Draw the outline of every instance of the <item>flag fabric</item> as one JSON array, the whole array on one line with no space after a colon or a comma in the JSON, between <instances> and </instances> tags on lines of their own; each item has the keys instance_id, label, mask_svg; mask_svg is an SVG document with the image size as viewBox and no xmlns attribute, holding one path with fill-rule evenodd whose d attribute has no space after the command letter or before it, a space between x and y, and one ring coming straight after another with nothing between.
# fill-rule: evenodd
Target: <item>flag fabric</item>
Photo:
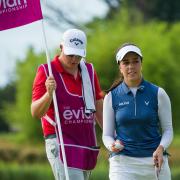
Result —
<instances>
[{"instance_id":1,"label":"flag fabric","mask_svg":"<svg viewBox=\"0 0 180 180\"><path fill-rule=\"evenodd\" d=\"M28 24L41 19L43 18L40 4L40 0L0 0L0 31L8 29L17 27Z\"/></svg>"}]
</instances>

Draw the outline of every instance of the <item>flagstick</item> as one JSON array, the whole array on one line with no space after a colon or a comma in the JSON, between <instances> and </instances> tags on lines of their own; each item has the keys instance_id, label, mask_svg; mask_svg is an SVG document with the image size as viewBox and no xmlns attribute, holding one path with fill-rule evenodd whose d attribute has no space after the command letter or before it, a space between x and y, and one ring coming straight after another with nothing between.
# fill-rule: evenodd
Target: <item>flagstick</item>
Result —
<instances>
[{"instance_id":1,"label":"flagstick","mask_svg":"<svg viewBox=\"0 0 180 180\"><path fill-rule=\"evenodd\" d=\"M56 122L58 126L58 132L60 139L62 154L62 156L64 164L64 168L65 172L66 180L69 180L69 176L68 171L66 158L64 146L64 143L62 135L62 131L60 121L59 112L57 104L57 100L56 95L54 90L53 95L53 100L55 112ZM50 59L48 51L47 42L45 32L43 21L43 18L42 21L42 28L43 34L45 45L45 49L47 61L48 67L49 75L52 76L52 70L50 62Z\"/></svg>"}]
</instances>

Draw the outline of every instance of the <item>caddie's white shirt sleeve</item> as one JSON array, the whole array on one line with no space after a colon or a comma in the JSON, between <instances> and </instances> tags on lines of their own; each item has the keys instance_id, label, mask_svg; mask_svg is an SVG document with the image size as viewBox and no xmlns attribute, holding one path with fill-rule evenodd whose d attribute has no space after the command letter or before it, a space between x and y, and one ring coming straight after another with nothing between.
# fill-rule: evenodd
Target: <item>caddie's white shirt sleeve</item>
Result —
<instances>
[{"instance_id":1,"label":"caddie's white shirt sleeve","mask_svg":"<svg viewBox=\"0 0 180 180\"><path fill-rule=\"evenodd\" d=\"M112 145L114 141L115 129L115 124L114 119L115 121L114 112L114 111L112 107L112 96L110 91L105 97L104 99L103 108L103 137L102 137L104 145L105 145L108 150L111 150L111 145Z\"/></svg>"},{"instance_id":2,"label":"caddie's white shirt sleeve","mask_svg":"<svg viewBox=\"0 0 180 180\"><path fill-rule=\"evenodd\" d=\"M167 94L164 89L160 88L159 87L158 94L158 114L160 122L160 123L162 130L162 136L160 144L161 145L165 148L163 149L167 149L170 144L171 144L173 137L172 117L171 106L170 100Z\"/></svg>"}]
</instances>

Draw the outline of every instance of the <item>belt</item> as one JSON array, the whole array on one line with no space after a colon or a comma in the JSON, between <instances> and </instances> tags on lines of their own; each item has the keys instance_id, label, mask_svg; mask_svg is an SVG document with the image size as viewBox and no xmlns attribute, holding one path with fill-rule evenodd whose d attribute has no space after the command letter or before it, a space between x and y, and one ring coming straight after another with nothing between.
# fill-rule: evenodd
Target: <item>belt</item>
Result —
<instances>
[{"instance_id":1,"label":"belt","mask_svg":"<svg viewBox=\"0 0 180 180\"><path fill-rule=\"evenodd\" d=\"M50 134L44 137L46 139L51 139L56 138L56 134Z\"/></svg>"}]
</instances>

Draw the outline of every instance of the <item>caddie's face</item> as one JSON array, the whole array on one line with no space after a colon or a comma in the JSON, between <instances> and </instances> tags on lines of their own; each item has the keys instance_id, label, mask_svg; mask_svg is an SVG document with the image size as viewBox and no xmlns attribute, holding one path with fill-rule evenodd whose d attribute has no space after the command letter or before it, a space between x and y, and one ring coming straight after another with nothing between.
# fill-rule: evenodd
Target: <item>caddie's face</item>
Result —
<instances>
[{"instance_id":1,"label":"caddie's face","mask_svg":"<svg viewBox=\"0 0 180 180\"><path fill-rule=\"evenodd\" d=\"M122 74L127 85L132 86L138 86L141 81L142 77L142 64L140 56L135 53L131 52L128 53L124 56L123 60L120 61L119 67L120 71Z\"/></svg>"},{"instance_id":2,"label":"caddie's face","mask_svg":"<svg viewBox=\"0 0 180 180\"><path fill-rule=\"evenodd\" d=\"M73 55L65 55L67 65L72 66L70 67L78 66L78 64L79 64L82 57L81 56Z\"/></svg>"},{"instance_id":3,"label":"caddie's face","mask_svg":"<svg viewBox=\"0 0 180 180\"><path fill-rule=\"evenodd\" d=\"M82 57L77 55L65 55L63 49L62 51L62 57L63 63L66 67L67 68L72 69L77 68L79 64Z\"/></svg>"}]
</instances>

